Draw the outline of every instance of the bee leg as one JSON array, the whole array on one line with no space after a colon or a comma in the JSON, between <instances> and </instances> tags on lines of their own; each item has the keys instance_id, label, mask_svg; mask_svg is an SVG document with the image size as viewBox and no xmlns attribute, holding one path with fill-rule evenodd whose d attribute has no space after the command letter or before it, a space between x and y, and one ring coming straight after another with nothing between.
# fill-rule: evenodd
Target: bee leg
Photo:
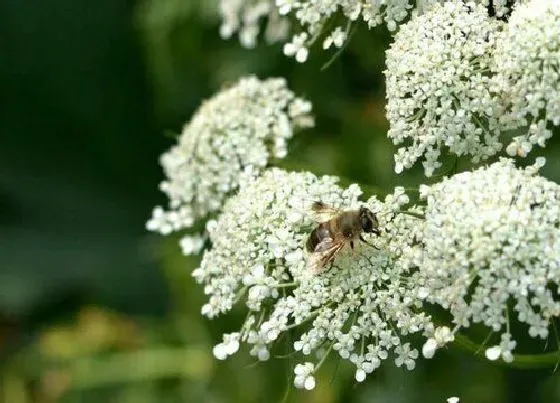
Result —
<instances>
[{"instance_id":1,"label":"bee leg","mask_svg":"<svg viewBox=\"0 0 560 403\"><path fill-rule=\"evenodd\" d=\"M372 244L368 242L364 239L362 235L360 235L359 238L361 241L374 248L374 249L378 249L379 251L379 248Z\"/></svg>"},{"instance_id":2,"label":"bee leg","mask_svg":"<svg viewBox=\"0 0 560 403\"><path fill-rule=\"evenodd\" d=\"M349 243L349 244L351 248L351 252L353 256L357 253L356 252L354 240L351 240Z\"/></svg>"}]
</instances>

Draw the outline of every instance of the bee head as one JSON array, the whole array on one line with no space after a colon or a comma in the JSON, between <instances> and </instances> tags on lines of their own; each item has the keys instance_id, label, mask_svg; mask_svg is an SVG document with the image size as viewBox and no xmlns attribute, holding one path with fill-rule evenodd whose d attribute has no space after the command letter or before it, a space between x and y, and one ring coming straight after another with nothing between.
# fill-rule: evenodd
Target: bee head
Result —
<instances>
[{"instance_id":1,"label":"bee head","mask_svg":"<svg viewBox=\"0 0 560 403\"><path fill-rule=\"evenodd\" d=\"M375 214L365 207L361 207L359 211L360 223L363 231L367 233L375 232L379 225L378 221Z\"/></svg>"}]
</instances>

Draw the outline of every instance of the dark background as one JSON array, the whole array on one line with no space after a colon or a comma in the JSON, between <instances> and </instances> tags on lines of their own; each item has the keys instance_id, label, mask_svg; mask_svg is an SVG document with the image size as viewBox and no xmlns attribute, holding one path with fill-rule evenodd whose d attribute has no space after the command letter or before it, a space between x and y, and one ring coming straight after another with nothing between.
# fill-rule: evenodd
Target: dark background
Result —
<instances>
[{"instance_id":1,"label":"dark background","mask_svg":"<svg viewBox=\"0 0 560 403\"><path fill-rule=\"evenodd\" d=\"M189 275L197 260L181 257L176 238L147 233L144 227L154 205L166 203L157 186L163 176L158 160L202 100L244 75L254 73L261 77L284 76L297 94L312 100L318 125L293 139L285 166L338 175L384 193L396 185L413 186L426 181L418 169L399 176L393 174L393 146L385 136L383 73L385 52L391 37L382 27L369 32L360 27L347 50L326 70L320 70L331 56L317 48L303 66L281 55L281 45L261 46L251 52L241 48L236 40L222 41L218 33L219 20L209 2L182 0L137 1L111 0L72 0L30 1L0 0L0 400L9 403L40 402L248 402L275 401L336 402L441 402L450 396L460 396L462 402L491 402L560 401L560 383L553 369L523 371L492 364L458 348L442 352L410 373L386 364L363 384L355 384L352 365L332 359L320 372L317 389L310 393L291 389L293 359L279 359L255 366L245 349L226 363L214 361L210 347L220 340L221 333L238 328L243 312L209 322L198 314L205 297ZM547 148L548 163L543 173L558 182L560 169L557 142ZM544 344L527 344L527 352L541 352ZM488 331L475 329L474 336L481 343ZM468 169L468 162L459 162L460 169Z\"/></svg>"}]
</instances>

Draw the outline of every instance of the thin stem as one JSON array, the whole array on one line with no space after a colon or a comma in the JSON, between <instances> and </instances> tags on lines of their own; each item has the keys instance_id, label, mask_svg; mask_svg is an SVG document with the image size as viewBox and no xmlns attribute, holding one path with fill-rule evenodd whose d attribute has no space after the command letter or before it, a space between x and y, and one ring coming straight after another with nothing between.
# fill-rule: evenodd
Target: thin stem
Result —
<instances>
[{"instance_id":1,"label":"thin stem","mask_svg":"<svg viewBox=\"0 0 560 403\"><path fill-rule=\"evenodd\" d=\"M263 309L260 316L258 321L257 324L256 328L260 328L264 320L264 318L266 314L266 309Z\"/></svg>"},{"instance_id":2,"label":"thin stem","mask_svg":"<svg viewBox=\"0 0 560 403\"><path fill-rule=\"evenodd\" d=\"M346 28L347 36L347 37L344 43L334 54L321 68L320 70L323 71L330 67L330 66L340 55L347 47L355 31L355 30L352 24L352 21L349 20Z\"/></svg>"},{"instance_id":3,"label":"thin stem","mask_svg":"<svg viewBox=\"0 0 560 403\"><path fill-rule=\"evenodd\" d=\"M500 364L509 367L523 369L539 369L552 367L556 366L560 357L560 351L553 352L540 354L514 354L514 360L510 362L499 361ZM461 334L455 334L455 344L463 349L473 353L479 357L479 345L466 336Z\"/></svg>"},{"instance_id":4,"label":"thin stem","mask_svg":"<svg viewBox=\"0 0 560 403\"><path fill-rule=\"evenodd\" d=\"M298 323L293 323L287 326L285 330L289 330L300 326L301 325L306 323L312 319L314 319L321 311L321 309L318 309L318 310L311 312L307 318L306 318L302 321Z\"/></svg>"},{"instance_id":5,"label":"thin stem","mask_svg":"<svg viewBox=\"0 0 560 403\"><path fill-rule=\"evenodd\" d=\"M398 210L394 212L400 214L404 214L412 216L420 219L424 219L426 217L422 214L409 211L399 210Z\"/></svg>"},{"instance_id":6,"label":"thin stem","mask_svg":"<svg viewBox=\"0 0 560 403\"><path fill-rule=\"evenodd\" d=\"M362 335L361 341L361 345L360 354L362 356L364 355L365 339L366 338Z\"/></svg>"},{"instance_id":7,"label":"thin stem","mask_svg":"<svg viewBox=\"0 0 560 403\"><path fill-rule=\"evenodd\" d=\"M314 373L321 367L330 353L333 347L334 343L331 343L327 351L318 364L314 369Z\"/></svg>"},{"instance_id":8,"label":"thin stem","mask_svg":"<svg viewBox=\"0 0 560 403\"><path fill-rule=\"evenodd\" d=\"M248 290L248 286L245 286L239 291L233 303L233 305L236 305L243 297L247 291Z\"/></svg>"},{"instance_id":9,"label":"thin stem","mask_svg":"<svg viewBox=\"0 0 560 403\"><path fill-rule=\"evenodd\" d=\"M299 286L299 283L297 282L292 282L290 283L286 283L274 285L273 287L278 288L286 288Z\"/></svg>"},{"instance_id":10,"label":"thin stem","mask_svg":"<svg viewBox=\"0 0 560 403\"><path fill-rule=\"evenodd\" d=\"M553 329L556 339L556 345L559 352L560 350L560 339L556 325L554 319L552 321L552 325ZM555 373L560 363L560 354L559 356L553 371Z\"/></svg>"},{"instance_id":11,"label":"thin stem","mask_svg":"<svg viewBox=\"0 0 560 403\"><path fill-rule=\"evenodd\" d=\"M475 353L477 355L481 353L486 345L490 339L493 333L492 331L488 331L490 332L488 334L480 345ZM457 334L456 332L455 334Z\"/></svg>"}]
</instances>

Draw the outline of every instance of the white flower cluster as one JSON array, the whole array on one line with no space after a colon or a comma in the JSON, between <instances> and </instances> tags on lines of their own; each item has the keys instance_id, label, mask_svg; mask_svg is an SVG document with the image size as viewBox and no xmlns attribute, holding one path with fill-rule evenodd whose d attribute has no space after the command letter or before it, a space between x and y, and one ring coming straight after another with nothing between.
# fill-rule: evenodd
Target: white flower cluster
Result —
<instances>
[{"instance_id":1,"label":"white flower cluster","mask_svg":"<svg viewBox=\"0 0 560 403\"><path fill-rule=\"evenodd\" d=\"M515 137L506 150L510 156L525 156L537 144L542 147L552 135L551 125L560 126L560 1L533 0L515 8L503 33L498 41L495 54L496 84L503 94L506 111L500 122L507 128L514 129L520 127L528 128L523 135Z\"/></svg>"},{"instance_id":2,"label":"white flower cluster","mask_svg":"<svg viewBox=\"0 0 560 403\"><path fill-rule=\"evenodd\" d=\"M398 258L412 247L421 230L420 220L410 215L394 213L409 201L403 189L398 188L382 202L372 197L366 204L357 201L361 192L357 184L342 190L334 177L316 177L309 173L291 173L275 168L266 171L255 181L242 182L238 193L227 201L218 220L207 224L212 247L204 253L200 267L193 272L196 282L203 284L210 301L202 307L202 313L210 318L229 311L235 303L243 301L249 311L247 319L238 332L224 336L224 342L216 346L215 353L219 359L237 351L239 340L252 346L250 353L262 360L269 359L271 347L283 332L297 326L304 331L292 347L308 358L314 352L333 350L356 365L356 380L362 381L392 354L396 365L413 369L419 352L405 340L411 334L432 335L434 331L430 318L422 312L418 288L411 278L407 278L408 262L401 263ZM305 207L315 200L343 209L356 209L362 204L377 214L382 230L382 236L364 234L371 245L359 243L354 252L348 247L336 258L333 267L318 275L311 275L304 245L316 223L305 212ZM321 366L306 361L295 368L295 387L311 389L316 385L312 374Z\"/></svg>"},{"instance_id":3,"label":"white flower cluster","mask_svg":"<svg viewBox=\"0 0 560 403\"><path fill-rule=\"evenodd\" d=\"M246 48L252 48L256 46L260 28L261 20L267 17L267 23L265 31L265 37L268 42L274 42L286 39L288 35L289 27L288 21L280 16L277 9L274 4L274 0L220 0L220 12L222 19L222 23L220 27L220 34L224 39L228 39L238 31L240 43Z\"/></svg>"},{"instance_id":4,"label":"white flower cluster","mask_svg":"<svg viewBox=\"0 0 560 403\"><path fill-rule=\"evenodd\" d=\"M496 332L503 332L501 344L487 351L488 358L496 359L500 356L507 361L513 359L511 351L516 345L511 339L508 306L510 301L519 321L527 324L530 337L547 338L550 319L560 315L560 302L557 297L560 284L560 186L535 174L545 161L539 159L536 165L523 169L516 168L512 160L502 158L499 162L472 172L461 173L434 185L420 187L421 197L426 198L425 225L419 244L410 250L409 262L419 268L415 275L425 288L422 294L428 302L438 304L450 312L457 327L467 327L472 323L482 323ZM427 349L432 349L437 343L431 342Z\"/></svg>"},{"instance_id":5,"label":"white flower cluster","mask_svg":"<svg viewBox=\"0 0 560 403\"><path fill-rule=\"evenodd\" d=\"M320 35L325 35L323 42L323 49L328 49L333 45L338 48L342 47L347 38L349 24L362 20L370 28L379 25L385 21L389 30L395 31L398 24L408 17L410 10L414 7L409 0L392 0L380 2L357 0L331 0L309 1L275 0L281 15L294 15L304 31L294 35L291 42L287 43L284 48L284 53L288 56L294 56L298 62L305 62L307 58L308 48ZM339 26L326 33L324 29L327 24L339 11L349 21L346 30ZM419 13L424 8L438 2L438 0L424 0L416 6Z\"/></svg>"},{"instance_id":6,"label":"white flower cluster","mask_svg":"<svg viewBox=\"0 0 560 403\"><path fill-rule=\"evenodd\" d=\"M268 18L265 36L269 42L287 39L289 29L288 17L295 17L302 30L294 34L290 42L285 44L284 53L288 56L294 56L298 62L306 62L309 48L319 37L323 36L323 49L328 49L333 45L338 48L342 47L347 38L350 25L362 21L370 28L380 25L384 22L389 30L394 32L410 15L420 15L437 4L444 3L446 0L422 0L418 1L401 0L368 1L360 0L220 0L220 12L223 20L220 31L223 38L229 38L235 33L239 31L240 42L244 47L251 48L255 46L259 32L260 19ZM492 5L497 16L504 16L509 10L508 0L495 0ZM346 20L345 29L338 25L326 32L325 27L340 13ZM475 2L488 7L490 0L479 0ZM454 0L447 0L451 3L458 3Z\"/></svg>"},{"instance_id":7,"label":"white flower cluster","mask_svg":"<svg viewBox=\"0 0 560 403\"><path fill-rule=\"evenodd\" d=\"M310 115L311 103L295 96L287 87L284 79L268 79L262 81L254 77L247 77L205 102L198 110L190 122L185 126L177 144L160 158L167 178L159 187L169 197L169 212L157 206L146 228L165 234L193 226L194 222L221 208L225 198L237 190L241 175L256 176L269 162L271 158L283 158L287 152L287 140L291 138L295 130L312 125L313 121ZM202 245L201 239L188 237L183 243L184 250L194 254Z\"/></svg>"},{"instance_id":8,"label":"white flower cluster","mask_svg":"<svg viewBox=\"0 0 560 403\"><path fill-rule=\"evenodd\" d=\"M414 18L400 29L387 53L386 85L387 91L387 115L390 125L388 135L395 144L408 144L399 149L395 157L395 171L399 173L410 167L423 155L425 173L429 177L441 164L438 160L444 146L457 155L470 155L475 163L497 153L501 148L497 126L497 115L500 107L499 98L492 90L488 73L492 60L492 53L502 23L488 16L486 8L475 3L447 2L442 5L436 5L428 12Z\"/></svg>"},{"instance_id":9,"label":"white flower cluster","mask_svg":"<svg viewBox=\"0 0 560 403\"><path fill-rule=\"evenodd\" d=\"M223 20L220 30L222 37L228 38L239 31L240 43L247 48L251 48L255 46L259 32L259 24L263 18L267 17L268 21L265 35L268 41L282 40L288 36L289 25L287 21L292 14L301 26L303 31L294 35L291 42L285 46L285 53L290 56L295 55L298 62L304 62L307 57L307 46L319 35L326 34L323 45L325 50L333 44L340 48L346 39L346 32L339 27L334 28L330 33L323 32L324 25L340 11L349 22L357 21L361 18L370 28L379 25L385 20L389 29L393 31L397 28L397 24L404 20L414 6L410 0L392 0L380 2L357 0L318 0L308 1L286 0L220 0L220 12ZM440 0L425 0L417 3L417 9L420 10Z\"/></svg>"}]
</instances>

